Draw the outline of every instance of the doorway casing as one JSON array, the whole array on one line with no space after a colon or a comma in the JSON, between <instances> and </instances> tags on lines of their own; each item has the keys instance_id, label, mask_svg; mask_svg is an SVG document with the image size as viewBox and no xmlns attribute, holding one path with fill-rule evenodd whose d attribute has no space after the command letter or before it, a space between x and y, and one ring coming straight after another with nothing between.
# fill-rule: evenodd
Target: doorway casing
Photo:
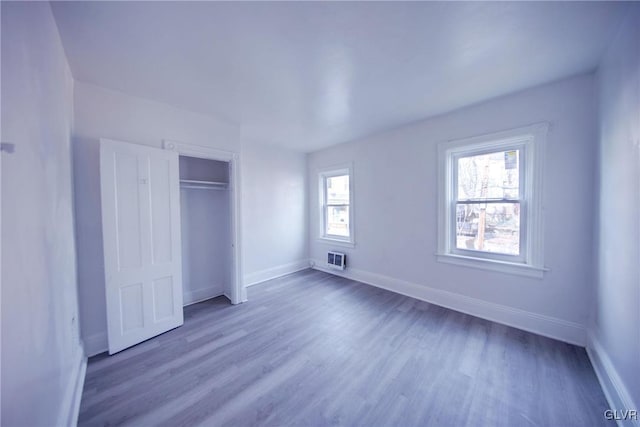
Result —
<instances>
[{"instance_id":1,"label":"doorway casing","mask_svg":"<svg viewBox=\"0 0 640 427\"><path fill-rule=\"evenodd\" d=\"M230 295L227 295L232 304L238 304L247 301L247 295L242 276L242 269L240 220L241 216L240 197L239 191L240 187L240 158L238 153L221 150L198 145L184 143L168 140L163 140L163 148L178 153L178 155L227 162L229 163L229 184L231 229L230 231L232 248L231 253L232 262L231 273Z\"/></svg>"}]
</instances>

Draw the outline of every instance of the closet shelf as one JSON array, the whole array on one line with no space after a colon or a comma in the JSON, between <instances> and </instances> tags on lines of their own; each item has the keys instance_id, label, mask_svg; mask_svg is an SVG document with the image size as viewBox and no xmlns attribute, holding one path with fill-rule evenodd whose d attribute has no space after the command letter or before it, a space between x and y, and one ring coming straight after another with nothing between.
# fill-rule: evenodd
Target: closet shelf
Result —
<instances>
[{"instance_id":1,"label":"closet shelf","mask_svg":"<svg viewBox=\"0 0 640 427\"><path fill-rule=\"evenodd\" d=\"M228 188L228 183L224 182L195 180L181 179L180 182L180 187L187 189L197 189L220 190L224 190Z\"/></svg>"}]
</instances>

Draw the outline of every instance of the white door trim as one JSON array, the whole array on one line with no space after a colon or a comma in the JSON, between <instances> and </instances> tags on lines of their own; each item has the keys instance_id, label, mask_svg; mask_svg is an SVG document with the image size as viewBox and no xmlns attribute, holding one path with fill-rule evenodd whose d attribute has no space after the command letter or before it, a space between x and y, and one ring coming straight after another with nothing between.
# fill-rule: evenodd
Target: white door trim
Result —
<instances>
[{"instance_id":1,"label":"white door trim","mask_svg":"<svg viewBox=\"0 0 640 427\"><path fill-rule=\"evenodd\" d=\"M240 157L238 153L216 149L208 147L168 140L163 140L163 149L177 152L180 155L198 158L228 162L230 166L229 180L230 202L232 253L231 295L227 295L232 304L237 304L247 301L247 294L246 289L242 280L242 268L240 222L241 215L240 198Z\"/></svg>"}]
</instances>

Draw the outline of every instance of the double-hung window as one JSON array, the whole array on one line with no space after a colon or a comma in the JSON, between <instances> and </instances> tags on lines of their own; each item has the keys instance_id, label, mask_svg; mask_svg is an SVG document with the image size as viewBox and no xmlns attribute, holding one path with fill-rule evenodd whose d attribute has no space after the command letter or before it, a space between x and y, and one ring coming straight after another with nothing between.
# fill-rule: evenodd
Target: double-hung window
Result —
<instances>
[{"instance_id":1,"label":"double-hung window","mask_svg":"<svg viewBox=\"0 0 640 427\"><path fill-rule=\"evenodd\" d=\"M440 261L536 277L541 277L544 271L542 255L542 158L547 129L546 123L523 128L444 143L439 146L440 193L439 208L439 240L438 257Z\"/></svg>"},{"instance_id":2,"label":"double-hung window","mask_svg":"<svg viewBox=\"0 0 640 427\"><path fill-rule=\"evenodd\" d=\"M345 167L323 171L319 173L319 182L320 202L321 210L320 215L321 223L320 238L344 243L353 244L353 223L352 192L353 186L351 169L350 165Z\"/></svg>"}]
</instances>

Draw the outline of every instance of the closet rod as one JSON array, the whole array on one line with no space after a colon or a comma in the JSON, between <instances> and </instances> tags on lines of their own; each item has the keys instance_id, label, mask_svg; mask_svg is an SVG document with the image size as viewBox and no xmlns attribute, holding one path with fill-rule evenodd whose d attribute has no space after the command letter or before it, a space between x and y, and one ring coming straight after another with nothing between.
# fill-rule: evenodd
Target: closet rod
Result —
<instances>
[{"instance_id":1,"label":"closet rod","mask_svg":"<svg viewBox=\"0 0 640 427\"><path fill-rule=\"evenodd\" d=\"M191 180L181 179L180 184L181 188L192 189L197 189L220 190L224 190L228 188L228 183L224 182L209 181Z\"/></svg>"}]
</instances>

